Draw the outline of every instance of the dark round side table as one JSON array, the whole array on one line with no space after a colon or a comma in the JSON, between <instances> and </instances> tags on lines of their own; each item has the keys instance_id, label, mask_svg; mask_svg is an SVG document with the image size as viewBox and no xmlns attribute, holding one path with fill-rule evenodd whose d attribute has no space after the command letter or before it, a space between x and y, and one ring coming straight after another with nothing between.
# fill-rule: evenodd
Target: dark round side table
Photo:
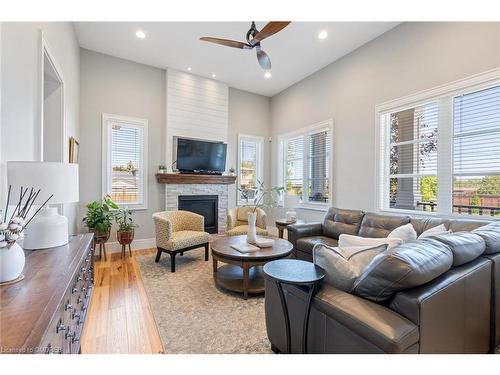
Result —
<instances>
[{"instance_id":1,"label":"dark round side table","mask_svg":"<svg viewBox=\"0 0 500 375\"><path fill-rule=\"evenodd\" d=\"M289 225L298 224L303 224L304 222L303 220L289 221L283 218L284 219L277 219L275 223L275 224L278 229L279 238L284 238L284 231Z\"/></svg>"},{"instance_id":2,"label":"dark round side table","mask_svg":"<svg viewBox=\"0 0 500 375\"><path fill-rule=\"evenodd\" d=\"M307 342L309 318L312 299L325 275L324 269L310 262L294 259L282 259L267 263L263 269L265 274L276 282L281 302L285 317L286 335L286 353L291 353L291 342L289 317L287 305L283 290L283 284L302 286L310 287L309 289L304 316L302 335L302 353L307 353Z\"/></svg>"}]
</instances>

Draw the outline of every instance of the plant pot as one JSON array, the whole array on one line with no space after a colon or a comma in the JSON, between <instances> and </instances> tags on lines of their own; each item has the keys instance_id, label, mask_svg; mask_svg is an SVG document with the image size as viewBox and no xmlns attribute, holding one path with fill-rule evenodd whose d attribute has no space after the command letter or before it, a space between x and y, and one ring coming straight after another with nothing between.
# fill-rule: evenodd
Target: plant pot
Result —
<instances>
[{"instance_id":1,"label":"plant pot","mask_svg":"<svg viewBox=\"0 0 500 375\"><path fill-rule=\"evenodd\" d=\"M248 215L248 223L247 242L251 244L252 244L256 243L257 238L256 227L256 220L257 214L254 212L249 212Z\"/></svg>"},{"instance_id":2,"label":"plant pot","mask_svg":"<svg viewBox=\"0 0 500 375\"><path fill-rule=\"evenodd\" d=\"M90 229L90 233L94 233L94 241L96 244L105 243L109 240L110 234L110 230L109 228L106 232L102 232L95 229Z\"/></svg>"},{"instance_id":3,"label":"plant pot","mask_svg":"<svg viewBox=\"0 0 500 375\"><path fill-rule=\"evenodd\" d=\"M4 248L0 249L0 283L8 282L14 280L20 276L24 268L25 262L25 256L24 251L19 244L13 242L13 244Z\"/></svg>"},{"instance_id":4,"label":"plant pot","mask_svg":"<svg viewBox=\"0 0 500 375\"><path fill-rule=\"evenodd\" d=\"M122 245L127 245L131 244L134 238L134 231L132 228L131 230L123 231L119 230L116 235L117 239L118 242Z\"/></svg>"}]
</instances>

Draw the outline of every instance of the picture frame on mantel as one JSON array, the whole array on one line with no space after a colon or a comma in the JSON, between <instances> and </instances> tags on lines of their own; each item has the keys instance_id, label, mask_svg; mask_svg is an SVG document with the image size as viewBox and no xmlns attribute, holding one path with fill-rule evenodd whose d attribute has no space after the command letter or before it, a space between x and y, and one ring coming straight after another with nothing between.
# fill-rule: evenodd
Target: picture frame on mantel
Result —
<instances>
[{"instance_id":1,"label":"picture frame on mantel","mask_svg":"<svg viewBox=\"0 0 500 375\"><path fill-rule=\"evenodd\" d=\"M78 164L79 160L79 143L74 137L70 137L69 142L69 163L74 163Z\"/></svg>"}]
</instances>

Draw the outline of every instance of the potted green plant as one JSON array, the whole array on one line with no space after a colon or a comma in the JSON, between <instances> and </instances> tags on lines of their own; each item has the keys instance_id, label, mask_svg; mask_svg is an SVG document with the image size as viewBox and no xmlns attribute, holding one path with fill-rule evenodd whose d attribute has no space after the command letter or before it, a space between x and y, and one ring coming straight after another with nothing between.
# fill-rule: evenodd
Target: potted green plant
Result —
<instances>
[{"instance_id":1,"label":"potted green plant","mask_svg":"<svg viewBox=\"0 0 500 375\"><path fill-rule=\"evenodd\" d=\"M87 204L87 214L82 220L90 231L94 233L94 239L96 243L105 243L109 238L112 225L112 220L114 216L113 210L119 209L118 205L112 201L111 197L107 195L100 201L95 201Z\"/></svg>"},{"instance_id":2,"label":"potted green plant","mask_svg":"<svg viewBox=\"0 0 500 375\"><path fill-rule=\"evenodd\" d=\"M130 252L130 245L134 238L134 230L137 226L133 221L132 215L132 211L126 207L118 209L118 210L115 216L115 221L118 225L117 236L117 240L122 246L122 251L124 254L124 249L127 244Z\"/></svg>"}]
</instances>

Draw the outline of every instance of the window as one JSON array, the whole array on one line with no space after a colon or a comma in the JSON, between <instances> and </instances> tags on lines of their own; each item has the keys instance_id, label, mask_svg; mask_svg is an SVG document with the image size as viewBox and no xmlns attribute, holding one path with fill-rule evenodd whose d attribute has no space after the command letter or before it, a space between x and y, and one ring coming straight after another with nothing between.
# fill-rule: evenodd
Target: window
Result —
<instances>
[{"instance_id":1,"label":"window","mask_svg":"<svg viewBox=\"0 0 500 375\"><path fill-rule=\"evenodd\" d=\"M254 189L257 185L257 181L263 181L263 150L264 138L255 136L245 135L239 135L238 138L238 185L239 189L238 194L238 204L243 205L248 203L244 197L247 196L249 200L254 199Z\"/></svg>"},{"instance_id":2,"label":"window","mask_svg":"<svg viewBox=\"0 0 500 375\"><path fill-rule=\"evenodd\" d=\"M109 194L116 203L134 209L147 209L147 130L148 120L131 118L120 116L103 114L103 195Z\"/></svg>"},{"instance_id":3,"label":"window","mask_svg":"<svg viewBox=\"0 0 500 375\"><path fill-rule=\"evenodd\" d=\"M453 89L440 88L441 95L421 97L410 106L402 105L398 108L379 111L381 129L379 205L381 209L436 212L442 214L483 215L500 216L500 83L494 85L490 83L466 88L453 83Z\"/></svg>"},{"instance_id":4,"label":"window","mask_svg":"<svg viewBox=\"0 0 500 375\"><path fill-rule=\"evenodd\" d=\"M280 143L282 158L281 179L287 193L298 195L302 203L310 203L315 204L320 203L325 204L331 202L331 142L332 126L330 121L280 137Z\"/></svg>"}]
</instances>

